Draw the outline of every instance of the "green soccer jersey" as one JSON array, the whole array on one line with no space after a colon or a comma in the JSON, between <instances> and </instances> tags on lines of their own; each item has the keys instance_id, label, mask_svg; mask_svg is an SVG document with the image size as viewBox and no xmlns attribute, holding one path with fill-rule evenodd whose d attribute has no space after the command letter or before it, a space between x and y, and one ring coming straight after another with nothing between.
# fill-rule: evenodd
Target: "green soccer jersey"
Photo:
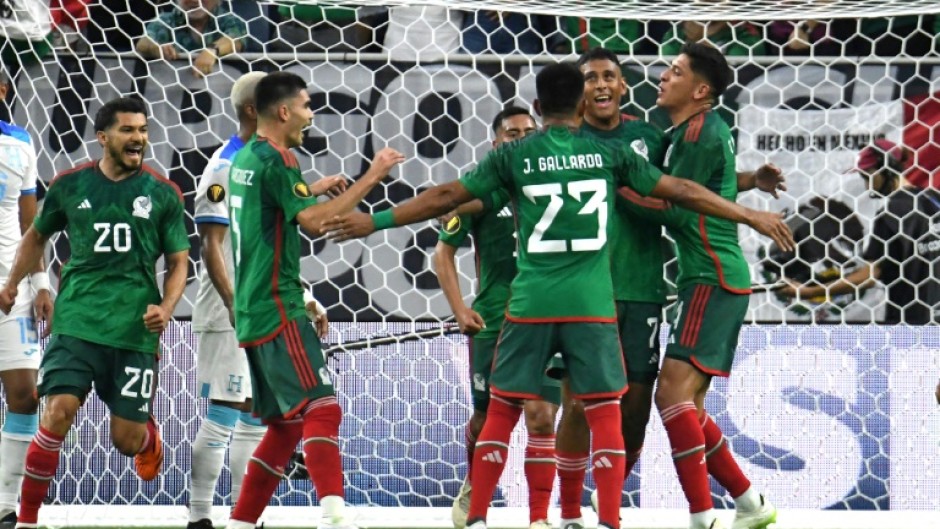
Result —
<instances>
[{"instance_id":1,"label":"green soccer jersey","mask_svg":"<svg viewBox=\"0 0 940 529\"><path fill-rule=\"evenodd\" d=\"M675 208L675 222L666 227L677 243L679 271L676 286L680 289L696 284L716 285L734 293L750 293L750 272L738 240L738 226L735 222L702 215L680 208ZM696 115L669 131L671 141L665 159L665 173L693 180L730 201L735 201L737 196L737 184L734 141L730 129L715 111L707 111Z\"/></svg>"},{"instance_id":2,"label":"green soccer jersey","mask_svg":"<svg viewBox=\"0 0 940 529\"><path fill-rule=\"evenodd\" d=\"M316 203L301 175L297 160L291 152L262 137L254 137L235 157L229 174L230 194L230 225L235 265L235 313L237 338L243 347L257 345L273 339L290 320L304 316L303 287L300 278L300 237L296 215L305 208Z\"/></svg>"},{"instance_id":3,"label":"green soccer jersey","mask_svg":"<svg viewBox=\"0 0 940 529\"><path fill-rule=\"evenodd\" d=\"M609 231L614 300L655 303L664 303L666 295L666 285L663 272L662 231L661 225L647 218L630 214L625 207L626 198L618 191L615 209L615 215ZM624 148L631 149L656 167L662 167L667 141L662 131L652 124L625 114L620 124L613 130L604 130L593 127L585 121L581 128L586 134L607 141L618 142Z\"/></svg>"},{"instance_id":4,"label":"green soccer jersey","mask_svg":"<svg viewBox=\"0 0 940 529\"><path fill-rule=\"evenodd\" d=\"M92 161L56 176L47 193L40 212L33 225L38 232L47 237L58 231L66 230L72 254L61 271L58 297L55 302L54 334L67 335L101 345L155 354L159 346L159 334L149 332L144 325L143 317L149 304L160 304L161 298L155 273L156 262L163 255L188 250L189 243L184 221L183 199L178 187L146 166L136 173L120 181L112 181L101 173L97 162Z\"/></svg>"},{"instance_id":5,"label":"green soccer jersey","mask_svg":"<svg viewBox=\"0 0 940 529\"><path fill-rule=\"evenodd\" d=\"M628 185L644 196L656 186L662 173L635 153L562 126L553 126L517 141L502 145L488 154L476 168L461 179L461 183L476 197L484 197L498 189L505 189L511 196L517 218L518 247L517 274L513 281L508 316L511 320L527 322L614 322L615 316L608 246L608 226L611 221L615 185Z\"/></svg>"},{"instance_id":6,"label":"green soccer jersey","mask_svg":"<svg viewBox=\"0 0 940 529\"><path fill-rule=\"evenodd\" d=\"M515 237L515 226L513 212L508 199L508 195L503 191L497 191L484 201L484 211L475 215L460 215L443 227L439 236L440 241L457 248L472 234L478 280L478 291L471 307L483 318L486 327L475 336L482 338L494 338L498 336L503 323L507 302L510 296L510 285L516 274Z\"/></svg>"}]
</instances>

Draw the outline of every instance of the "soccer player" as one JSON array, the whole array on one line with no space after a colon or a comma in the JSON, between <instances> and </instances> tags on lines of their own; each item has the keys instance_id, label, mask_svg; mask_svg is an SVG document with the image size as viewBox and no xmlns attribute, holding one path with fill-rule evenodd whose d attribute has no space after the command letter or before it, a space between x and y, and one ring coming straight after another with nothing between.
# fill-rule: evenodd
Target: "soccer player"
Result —
<instances>
[{"instance_id":1,"label":"soccer player","mask_svg":"<svg viewBox=\"0 0 940 529\"><path fill-rule=\"evenodd\" d=\"M58 175L49 186L41 212L21 239L9 278L0 292L0 310L10 314L22 278L39 263L46 241L56 232L65 230L71 243L72 258L63 266L51 338L40 365L38 395L47 397L39 428L27 451L17 528L37 528L38 511L57 469L62 443L92 385L110 412L110 432L114 446L123 454L135 457L136 472L144 481L156 478L164 457L157 423L151 413L151 401L156 389L159 340L185 287L189 242L184 224L183 199L178 187L142 163L148 142L148 122L144 103L131 97L109 100L97 113L93 124L104 153L101 160L88 162ZM162 300L155 273L157 260L163 255L166 265ZM120 307L107 315L107 325L101 325L101 307Z\"/></svg>"},{"instance_id":2,"label":"soccer player","mask_svg":"<svg viewBox=\"0 0 940 529\"><path fill-rule=\"evenodd\" d=\"M19 294L9 315L0 319L0 374L7 406L0 445L0 527L13 527L16 521L16 503L23 476L24 462L29 444L38 427L36 379L41 357L36 326L37 319L49 323L53 309L48 276L39 260L28 281L24 279L18 287ZM10 123L0 121L0 171L6 175L0 198L0 270L9 271L13 264L16 245L31 224L37 210L36 190L37 174L37 161L32 139L26 130ZM0 100L5 100L10 86L6 74L0 70Z\"/></svg>"},{"instance_id":3,"label":"soccer player","mask_svg":"<svg viewBox=\"0 0 940 529\"><path fill-rule=\"evenodd\" d=\"M306 465L317 492L322 511L319 529L350 529L355 527L345 516L343 478L338 441L341 413L322 353L319 337L307 319L299 271L300 249L298 226L311 234L321 234L322 220L350 210L404 158L400 153L388 148L378 151L369 170L348 191L320 205L302 178L297 160L289 149L300 145L313 116L306 82L296 74L276 71L259 80L254 94L258 117L257 136L241 149L233 161L229 179L231 234L235 268L234 309L236 336L247 353L253 388L252 411L269 427L250 460L242 488L227 528L232 529L252 529L273 494L295 445L303 438Z\"/></svg>"},{"instance_id":4,"label":"soccer player","mask_svg":"<svg viewBox=\"0 0 940 529\"><path fill-rule=\"evenodd\" d=\"M601 527L619 527L620 492L624 475L624 451L618 398L628 389L619 347L607 241L607 227L613 207L614 185L629 185L642 195L653 195L708 215L718 215L753 226L787 248L793 248L792 237L779 215L751 210L728 201L692 181L664 175L633 152L587 137L576 130L584 86L583 74L572 64L551 64L536 75L537 107L544 119L544 130L519 141L504 144L486 156L476 168L458 181L429 188L407 203L371 216L356 212L332 219L323 225L335 241L364 236L376 230L431 219L471 200L501 189L510 195L518 218L518 267L491 375L491 399L484 427L477 442L471 482L473 489L467 527L484 529L486 512L505 462L511 432L521 413L521 400L538 397L546 365L556 350L562 351L573 395L585 401L585 413L592 436L594 476L599 488L599 518Z\"/></svg>"},{"instance_id":5,"label":"soccer player","mask_svg":"<svg viewBox=\"0 0 940 529\"><path fill-rule=\"evenodd\" d=\"M455 529L462 529L465 525L471 494L470 480L475 443L485 420L490 398L488 385L497 339L504 320L504 310L510 294L510 284L516 273L514 216L506 194L497 192L485 200L470 202L480 211L454 216L443 227L434 255L434 264L440 284L462 332L470 337L471 387L474 411L466 428L466 446L468 458L467 476L453 505L452 516ZM560 383L546 375L539 399L525 400L524 411L528 436L524 468L529 493L530 529L550 529L547 518L555 472L554 455L554 425L560 399ZM494 147L521 138L536 130L536 122L526 109L509 105L493 119ZM456 250L471 234L475 248L479 287L471 309L465 305L460 289L455 261Z\"/></svg>"},{"instance_id":6,"label":"soccer player","mask_svg":"<svg viewBox=\"0 0 940 529\"><path fill-rule=\"evenodd\" d=\"M713 476L733 497L737 509L733 529L763 529L776 520L776 509L760 494L756 492L736 462L718 426L704 409L704 400L713 376L729 376L740 331L748 307L751 281L748 265L738 242L738 228L733 222L673 207L667 227L678 247L678 318L672 327L655 395L655 400L672 448L672 455L679 479L690 506L692 529L723 527L713 509L708 476ZM731 80L732 73L722 53L709 45L689 42L661 77L657 105L667 111L673 124L668 133L671 143L665 158L665 171L706 186L733 202L737 194L734 143L729 127L712 108Z\"/></svg>"}]
</instances>

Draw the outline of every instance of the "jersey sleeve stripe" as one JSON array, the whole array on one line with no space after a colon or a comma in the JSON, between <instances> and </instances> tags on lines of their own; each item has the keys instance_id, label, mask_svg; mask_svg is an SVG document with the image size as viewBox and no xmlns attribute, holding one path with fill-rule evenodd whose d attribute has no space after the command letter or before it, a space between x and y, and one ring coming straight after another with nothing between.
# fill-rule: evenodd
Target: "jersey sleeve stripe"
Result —
<instances>
[{"instance_id":1,"label":"jersey sleeve stripe","mask_svg":"<svg viewBox=\"0 0 940 529\"><path fill-rule=\"evenodd\" d=\"M184 198L182 193L180 189L174 182L158 173L155 169L146 164L143 164L142 169L153 177L160 182L170 186L174 190L181 202L184 202Z\"/></svg>"},{"instance_id":2,"label":"jersey sleeve stripe","mask_svg":"<svg viewBox=\"0 0 940 529\"><path fill-rule=\"evenodd\" d=\"M650 197L644 197L639 194L634 189L624 186L618 188L618 194L624 199L637 205L648 209L663 210L669 209L671 206L670 202L664 200Z\"/></svg>"},{"instance_id":3,"label":"jersey sleeve stripe","mask_svg":"<svg viewBox=\"0 0 940 529\"><path fill-rule=\"evenodd\" d=\"M284 149L269 139L259 137L258 140L267 142L281 155L283 163L289 168L299 168L299 164L293 153L286 149Z\"/></svg>"},{"instance_id":4,"label":"jersey sleeve stripe","mask_svg":"<svg viewBox=\"0 0 940 529\"><path fill-rule=\"evenodd\" d=\"M716 268L720 284L722 288L732 293L744 295L752 292L751 288L741 289L732 287L726 283L723 272L723 268L719 258L712 248L708 238L706 224L706 215L699 215L699 228L700 234L705 250L711 258Z\"/></svg>"},{"instance_id":5,"label":"jersey sleeve stripe","mask_svg":"<svg viewBox=\"0 0 940 529\"><path fill-rule=\"evenodd\" d=\"M21 194L24 195L34 195L37 193L37 189L38 188L34 187L33 188L25 189L21 190Z\"/></svg>"},{"instance_id":6,"label":"jersey sleeve stripe","mask_svg":"<svg viewBox=\"0 0 940 529\"><path fill-rule=\"evenodd\" d=\"M72 168L59 173L53 179L49 184L49 188L62 178L71 174L73 174L82 170L89 169L97 164L97 160L92 160L85 163L79 165Z\"/></svg>"},{"instance_id":7,"label":"jersey sleeve stripe","mask_svg":"<svg viewBox=\"0 0 940 529\"><path fill-rule=\"evenodd\" d=\"M200 216L193 219L196 224L215 224L228 225L231 223L227 217L213 216Z\"/></svg>"}]
</instances>

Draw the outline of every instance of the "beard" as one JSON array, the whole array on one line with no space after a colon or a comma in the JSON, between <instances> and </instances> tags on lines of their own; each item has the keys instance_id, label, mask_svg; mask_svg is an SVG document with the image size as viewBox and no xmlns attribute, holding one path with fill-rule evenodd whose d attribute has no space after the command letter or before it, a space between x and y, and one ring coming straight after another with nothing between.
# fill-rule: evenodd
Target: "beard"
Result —
<instances>
[{"instance_id":1,"label":"beard","mask_svg":"<svg viewBox=\"0 0 940 529\"><path fill-rule=\"evenodd\" d=\"M125 160L124 152L126 145L119 148L109 147L108 149L110 157L113 159L117 168L123 171L129 172L133 172L141 168L143 160L144 150L141 151L140 159L136 161L131 161Z\"/></svg>"}]
</instances>

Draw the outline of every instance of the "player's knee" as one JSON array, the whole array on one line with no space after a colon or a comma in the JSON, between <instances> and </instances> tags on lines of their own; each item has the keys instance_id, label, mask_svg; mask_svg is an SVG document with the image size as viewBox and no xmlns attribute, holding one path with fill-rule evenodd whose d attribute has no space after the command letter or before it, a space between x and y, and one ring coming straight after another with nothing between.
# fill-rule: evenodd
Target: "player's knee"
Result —
<instances>
[{"instance_id":1,"label":"player's knee","mask_svg":"<svg viewBox=\"0 0 940 529\"><path fill-rule=\"evenodd\" d=\"M35 389L25 388L18 388L8 391L6 397L8 410L14 413L25 414L32 414L36 412L38 408L39 400L37 395Z\"/></svg>"},{"instance_id":2,"label":"player's knee","mask_svg":"<svg viewBox=\"0 0 940 529\"><path fill-rule=\"evenodd\" d=\"M565 402L562 412L562 417L561 422L571 427L582 427L586 428L587 424L585 415L583 402L579 399L573 398Z\"/></svg>"},{"instance_id":3,"label":"player's knee","mask_svg":"<svg viewBox=\"0 0 940 529\"><path fill-rule=\"evenodd\" d=\"M64 435L72 425L80 404L76 398L73 403L71 399L63 399L56 396L47 401L42 417L41 421L43 428L55 433Z\"/></svg>"}]
</instances>

